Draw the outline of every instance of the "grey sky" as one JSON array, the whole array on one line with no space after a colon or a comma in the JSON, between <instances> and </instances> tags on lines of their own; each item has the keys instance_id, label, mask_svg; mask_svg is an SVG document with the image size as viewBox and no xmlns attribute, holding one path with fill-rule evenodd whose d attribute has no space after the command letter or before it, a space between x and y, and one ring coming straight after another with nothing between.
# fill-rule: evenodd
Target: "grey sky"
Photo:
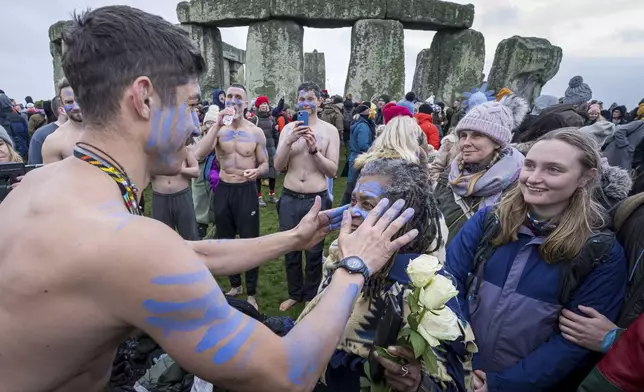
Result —
<instances>
[{"instance_id":1,"label":"grey sky","mask_svg":"<svg viewBox=\"0 0 644 392\"><path fill-rule=\"evenodd\" d=\"M455 0L460 3L473 3L476 7L476 15L473 28L483 33L486 40L486 60L485 73L489 73L496 47L501 40L516 35L542 37L563 48L564 58L558 75L545 86L544 93L562 96L570 78L578 74L583 76L594 92L594 97L609 104L615 101L631 108L644 97L644 27L641 23L641 16L644 12L644 0L614 0L609 4L601 0ZM0 88L20 102L29 94L35 99L48 99L53 95L52 66L48 43L48 26L59 20L69 19L72 11L112 4L127 4L162 16L173 23L177 23L175 8L179 0L33 0L29 2L10 2L2 6L2 24L4 33L0 39ZM326 54L328 88L331 93L343 93L350 52L350 28L332 30L306 29L304 37L304 51L317 50ZM418 51L430 47L434 32L405 30L406 88L410 89ZM223 40L240 48L245 48L247 27L221 29Z\"/></svg>"}]
</instances>

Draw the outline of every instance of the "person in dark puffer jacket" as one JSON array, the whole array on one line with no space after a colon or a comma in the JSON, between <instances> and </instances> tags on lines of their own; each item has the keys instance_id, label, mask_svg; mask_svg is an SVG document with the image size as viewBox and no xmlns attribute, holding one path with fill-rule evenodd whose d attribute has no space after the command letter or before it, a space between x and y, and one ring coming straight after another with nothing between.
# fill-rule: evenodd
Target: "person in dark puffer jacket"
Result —
<instances>
[{"instance_id":1,"label":"person in dark puffer jacket","mask_svg":"<svg viewBox=\"0 0 644 392\"><path fill-rule=\"evenodd\" d=\"M0 94L0 123L5 129L14 142L15 148L25 162L27 160L29 145L29 126L27 121L19 114L14 111L11 101L5 94Z\"/></svg>"}]
</instances>

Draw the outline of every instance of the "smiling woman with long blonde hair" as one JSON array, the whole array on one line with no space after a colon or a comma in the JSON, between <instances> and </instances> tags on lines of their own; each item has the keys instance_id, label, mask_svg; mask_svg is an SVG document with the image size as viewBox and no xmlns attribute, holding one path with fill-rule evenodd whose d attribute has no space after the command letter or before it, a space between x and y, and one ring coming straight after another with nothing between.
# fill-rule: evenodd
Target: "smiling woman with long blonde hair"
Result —
<instances>
[{"instance_id":1,"label":"smiling woman with long blonde hair","mask_svg":"<svg viewBox=\"0 0 644 392\"><path fill-rule=\"evenodd\" d=\"M558 318L563 309L578 314L592 308L613 321L618 317L625 291L627 270L624 252L612 233L605 228L602 207L592 199L601 169L601 160L592 139L576 129L566 128L543 135L528 152L516 187L508 191L498 205L479 210L464 226L448 247L446 269L455 277L463 312L467 314L474 330L479 351L474 361L476 391L516 390L545 391L570 390L570 385L560 385L562 381L589 359L590 351L568 340L566 326L558 329Z\"/></svg>"},{"instance_id":2,"label":"smiling woman with long blonde hair","mask_svg":"<svg viewBox=\"0 0 644 392\"><path fill-rule=\"evenodd\" d=\"M4 127L0 126L0 163L22 163L23 161L20 155L15 150L13 141L8 134Z\"/></svg>"}]
</instances>

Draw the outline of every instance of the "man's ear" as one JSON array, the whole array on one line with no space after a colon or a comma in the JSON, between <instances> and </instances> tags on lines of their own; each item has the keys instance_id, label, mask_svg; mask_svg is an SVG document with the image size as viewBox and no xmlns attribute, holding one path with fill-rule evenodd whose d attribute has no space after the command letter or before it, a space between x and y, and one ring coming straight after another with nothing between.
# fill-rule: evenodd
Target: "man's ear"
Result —
<instances>
[{"instance_id":1,"label":"man's ear","mask_svg":"<svg viewBox=\"0 0 644 392\"><path fill-rule=\"evenodd\" d=\"M132 83L130 91L130 98L133 105L133 109L137 115L146 120L149 120L151 116L152 106L154 98L154 88L149 78L144 76L139 77Z\"/></svg>"}]
</instances>

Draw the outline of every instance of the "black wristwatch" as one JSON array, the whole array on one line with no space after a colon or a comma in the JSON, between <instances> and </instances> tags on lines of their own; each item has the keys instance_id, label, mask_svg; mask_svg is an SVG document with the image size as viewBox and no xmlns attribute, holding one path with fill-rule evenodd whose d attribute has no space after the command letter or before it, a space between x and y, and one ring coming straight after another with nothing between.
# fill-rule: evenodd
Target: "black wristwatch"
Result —
<instances>
[{"instance_id":1,"label":"black wristwatch","mask_svg":"<svg viewBox=\"0 0 644 392\"><path fill-rule=\"evenodd\" d=\"M346 270L351 274L362 274L365 280L365 284L367 283L370 277L370 273L368 268L362 259L356 256L352 256L344 259L340 261L338 267Z\"/></svg>"},{"instance_id":2,"label":"black wristwatch","mask_svg":"<svg viewBox=\"0 0 644 392\"><path fill-rule=\"evenodd\" d=\"M317 147L313 150L315 151L310 151L308 152L312 155L316 155L319 151Z\"/></svg>"}]
</instances>

